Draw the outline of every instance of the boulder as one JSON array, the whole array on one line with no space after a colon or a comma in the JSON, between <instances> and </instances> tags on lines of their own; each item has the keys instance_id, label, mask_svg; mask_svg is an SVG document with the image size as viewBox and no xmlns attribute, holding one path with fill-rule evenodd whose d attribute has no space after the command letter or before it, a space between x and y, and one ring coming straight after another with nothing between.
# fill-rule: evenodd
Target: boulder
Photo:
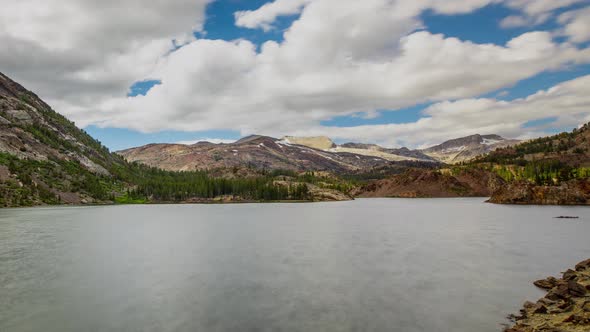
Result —
<instances>
[{"instance_id":1,"label":"boulder","mask_svg":"<svg viewBox=\"0 0 590 332\"><path fill-rule=\"evenodd\" d=\"M588 259L579 263L575 266L576 271L582 271L590 268L590 259Z\"/></svg>"},{"instance_id":2,"label":"boulder","mask_svg":"<svg viewBox=\"0 0 590 332\"><path fill-rule=\"evenodd\" d=\"M568 286L568 290L570 294L577 297L581 297L585 296L586 292L586 288L580 284L573 280L569 280L567 286Z\"/></svg>"},{"instance_id":3,"label":"boulder","mask_svg":"<svg viewBox=\"0 0 590 332\"><path fill-rule=\"evenodd\" d=\"M534 284L536 286L540 288L548 290L551 289L556 286L557 282L557 279L553 277L548 277L548 278L535 281Z\"/></svg>"}]
</instances>

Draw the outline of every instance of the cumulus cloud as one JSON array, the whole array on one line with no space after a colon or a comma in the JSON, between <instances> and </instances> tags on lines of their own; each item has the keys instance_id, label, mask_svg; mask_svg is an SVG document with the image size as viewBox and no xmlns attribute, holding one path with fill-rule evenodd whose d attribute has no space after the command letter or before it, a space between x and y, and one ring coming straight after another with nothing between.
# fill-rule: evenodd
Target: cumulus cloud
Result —
<instances>
[{"instance_id":1,"label":"cumulus cloud","mask_svg":"<svg viewBox=\"0 0 590 332\"><path fill-rule=\"evenodd\" d=\"M87 0L0 0L0 57L1 70L38 93L49 102L72 113L76 110L87 111L94 105L114 96L124 96L132 82L148 78L159 59L173 48L173 39L179 43L195 40L191 33L202 30L205 7L209 0L156 0L147 2L132 0L105 0L101 1Z\"/></svg>"},{"instance_id":2,"label":"cumulus cloud","mask_svg":"<svg viewBox=\"0 0 590 332\"><path fill-rule=\"evenodd\" d=\"M237 27L238 26L248 28L260 28L266 31L270 30L272 27L272 23L280 16L299 14L303 10L304 6L314 0L276 0L276 1L268 3L256 10L239 11L234 14Z\"/></svg>"},{"instance_id":3,"label":"cumulus cloud","mask_svg":"<svg viewBox=\"0 0 590 332\"><path fill-rule=\"evenodd\" d=\"M320 31L308 32L305 15L287 32L283 43L269 42L263 45L261 53L257 53L255 45L247 41L198 40L169 55L158 67L154 75L163 82L144 96L114 99L98 107L102 111L93 122L103 126L123 126L143 131L156 131L164 128L189 131L214 129L238 129L244 134L259 133L286 134L295 129L313 126L322 120L380 109L398 109L421 103L470 97L496 90L548 69L557 69L572 63L590 62L590 50L580 50L570 45L553 43L550 33L542 32L526 33L510 41L505 45L477 44L420 31L406 35L407 27L380 27L391 23L386 13L379 11L383 18L374 15L372 21L335 29L332 34ZM389 31L400 30L395 37L376 32L381 28ZM333 38L339 42L329 47L322 47ZM351 31L364 36L357 39ZM338 26L338 20L328 26Z\"/></svg>"}]
</instances>

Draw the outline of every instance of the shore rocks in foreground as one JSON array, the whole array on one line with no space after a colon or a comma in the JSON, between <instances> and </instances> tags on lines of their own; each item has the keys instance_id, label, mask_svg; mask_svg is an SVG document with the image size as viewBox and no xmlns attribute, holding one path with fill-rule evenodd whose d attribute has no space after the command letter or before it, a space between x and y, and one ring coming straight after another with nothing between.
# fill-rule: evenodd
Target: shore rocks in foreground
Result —
<instances>
[{"instance_id":1,"label":"shore rocks in foreground","mask_svg":"<svg viewBox=\"0 0 590 332\"><path fill-rule=\"evenodd\" d=\"M575 270L570 269L563 273L560 279L552 277L535 281L534 284L538 287L548 291L547 295L534 303L528 301L524 304L519 316L515 316L515 325L504 332L575 332L590 331L590 258L576 265Z\"/></svg>"}]
</instances>

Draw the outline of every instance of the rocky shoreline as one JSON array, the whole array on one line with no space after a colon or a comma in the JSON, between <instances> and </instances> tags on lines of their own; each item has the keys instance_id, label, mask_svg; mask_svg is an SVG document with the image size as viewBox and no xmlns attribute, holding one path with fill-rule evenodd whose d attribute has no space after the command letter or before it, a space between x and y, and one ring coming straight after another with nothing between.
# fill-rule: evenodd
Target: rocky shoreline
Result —
<instances>
[{"instance_id":1,"label":"rocky shoreline","mask_svg":"<svg viewBox=\"0 0 590 332\"><path fill-rule=\"evenodd\" d=\"M569 269L563 273L562 278L549 277L545 279L535 281L533 285L548 291L547 295L535 303L526 301L520 311L520 315L511 317L515 322L514 326L505 330L505 332L586 332L590 331L590 258L576 265L575 270Z\"/></svg>"}]
</instances>

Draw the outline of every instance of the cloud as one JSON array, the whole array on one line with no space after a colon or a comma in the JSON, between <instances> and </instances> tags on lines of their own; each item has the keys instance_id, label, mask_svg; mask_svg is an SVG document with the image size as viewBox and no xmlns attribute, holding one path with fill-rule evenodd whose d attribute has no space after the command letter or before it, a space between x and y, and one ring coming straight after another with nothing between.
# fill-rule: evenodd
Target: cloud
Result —
<instances>
[{"instance_id":1,"label":"cloud","mask_svg":"<svg viewBox=\"0 0 590 332\"><path fill-rule=\"evenodd\" d=\"M521 14L517 15L511 15L503 19L500 23L501 26L505 28L512 28L538 25L546 22L553 16L553 12L557 9L563 8L577 4L582 3L587 0L505 0L504 4L510 8L521 11Z\"/></svg>"},{"instance_id":2,"label":"cloud","mask_svg":"<svg viewBox=\"0 0 590 332\"><path fill-rule=\"evenodd\" d=\"M275 0L277 1L267 3L259 8L255 10L239 11L234 14L236 26L253 29L260 28L266 31L271 29L272 25L279 16L284 16L298 14L302 11L305 6L313 0Z\"/></svg>"},{"instance_id":3,"label":"cloud","mask_svg":"<svg viewBox=\"0 0 590 332\"><path fill-rule=\"evenodd\" d=\"M147 79L161 57L173 48L172 40L176 40L180 43L193 40L192 32L202 30L205 7L209 0L155 0L148 3L134 0L21 0L17 1L0 0L0 56L0 64L6 73L40 95L53 105L63 107L71 112L91 109L94 105L114 96L124 96L132 82Z\"/></svg>"},{"instance_id":4,"label":"cloud","mask_svg":"<svg viewBox=\"0 0 590 332\"><path fill-rule=\"evenodd\" d=\"M552 42L550 34L543 32L526 33L510 41L505 45L476 44L421 31L399 38L393 43L385 38L350 40L339 38L340 44L313 52L307 52L329 38L321 36L300 39L290 30L291 35L281 44L270 42L263 45L261 53L256 53L256 46L247 41L227 42L223 41L198 40L173 53L160 63L154 75L163 83L154 87L144 96L114 99L96 107L95 119L88 118L84 120L104 126L123 126L142 131L157 131L163 129L191 131L218 129L238 129L244 134L258 133L287 134L291 131L316 125L319 121L341 116L382 109L398 109L421 103L471 97L499 89L549 69L558 69L572 63L590 62L590 51ZM367 30L376 31L368 25Z\"/></svg>"},{"instance_id":5,"label":"cloud","mask_svg":"<svg viewBox=\"0 0 590 332\"><path fill-rule=\"evenodd\" d=\"M574 127L590 119L590 74L555 86L549 89L540 91L525 98L508 101L487 98L471 99L463 99L451 102L447 101L434 104L423 111L423 117L416 122L403 124L372 125L352 127L318 127L299 132L300 135L312 135L322 133L336 139L348 140L352 138L363 141L374 142L392 146L407 145L415 147L425 147L453 138L475 134L499 134L505 137L524 139L548 134L546 125L524 129L524 125L532 120L538 120L555 117L552 126L562 127Z\"/></svg>"},{"instance_id":6,"label":"cloud","mask_svg":"<svg viewBox=\"0 0 590 332\"><path fill-rule=\"evenodd\" d=\"M565 26L560 33L562 35L568 36L570 40L576 43L581 43L585 42L590 41L590 6L582 9L571 11L566 12L559 16L558 21Z\"/></svg>"}]
</instances>

